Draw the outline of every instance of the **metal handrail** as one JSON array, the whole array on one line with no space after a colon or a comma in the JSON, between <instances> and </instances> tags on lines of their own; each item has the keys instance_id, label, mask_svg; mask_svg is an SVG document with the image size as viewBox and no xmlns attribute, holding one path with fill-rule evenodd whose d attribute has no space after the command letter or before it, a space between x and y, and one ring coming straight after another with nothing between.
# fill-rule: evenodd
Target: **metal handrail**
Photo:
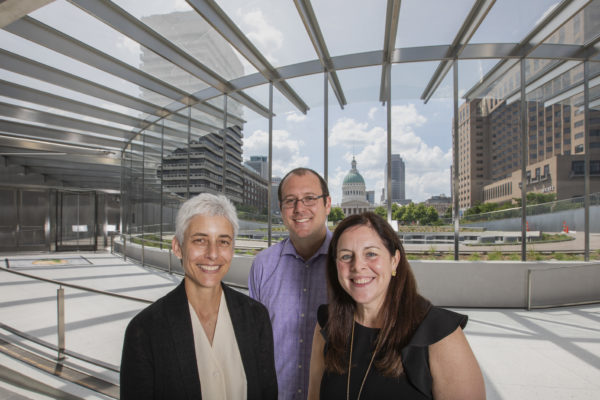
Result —
<instances>
[{"instance_id":1,"label":"metal handrail","mask_svg":"<svg viewBox=\"0 0 600 400\"><path fill-rule=\"evenodd\" d=\"M8 259L5 259L5 263L7 264L7 267L0 267L0 271L1 270L15 274L42 281L54 284L61 286L68 287L80 290L87 291L110 296L129 300L141 302L149 304L153 303L155 301L120 294L82 286L73 284L66 283L46 278L39 277L29 274L17 271L11 270L9 267L9 263Z\"/></svg>"},{"instance_id":2,"label":"metal handrail","mask_svg":"<svg viewBox=\"0 0 600 400\"><path fill-rule=\"evenodd\" d=\"M148 304L154 303L154 301L116 293L101 290L63 282L41 277L10 269L10 264L8 258L5 258L6 267L0 267L0 271L3 271L36 280L58 285L57 294L57 336L58 345L54 345L4 324L0 323L0 328L12 333L32 342L52 350L57 351L57 362L62 363L67 355L91 364L117 372L120 372L119 367L84 355L73 351L67 350L65 346L65 336L66 332L65 328L64 311L64 291L63 286L79 290L95 293Z\"/></svg>"}]
</instances>

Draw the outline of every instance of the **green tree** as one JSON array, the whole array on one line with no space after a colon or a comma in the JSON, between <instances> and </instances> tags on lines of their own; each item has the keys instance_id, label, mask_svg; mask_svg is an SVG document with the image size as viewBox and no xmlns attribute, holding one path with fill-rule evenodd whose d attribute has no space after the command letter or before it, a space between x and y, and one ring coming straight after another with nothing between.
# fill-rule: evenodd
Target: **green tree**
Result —
<instances>
[{"instance_id":1,"label":"green tree","mask_svg":"<svg viewBox=\"0 0 600 400\"><path fill-rule=\"evenodd\" d=\"M437 210L433 207L431 206L426 208L425 214L423 219L421 220L420 221L422 225L431 225L437 223L439 220L439 216Z\"/></svg>"},{"instance_id":2,"label":"green tree","mask_svg":"<svg viewBox=\"0 0 600 400\"><path fill-rule=\"evenodd\" d=\"M398 206L398 205L394 203L393 205L397 206L396 207L392 207L392 219L395 220L401 220L401 218L404 212L405 208L405 206Z\"/></svg>"},{"instance_id":3,"label":"green tree","mask_svg":"<svg viewBox=\"0 0 600 400\"><path fill-rule=\"evenodd\" d=\"M342 208L338 207L332 207L329 215L328 218L329 221L337 222L340 221L345 218Z\"/></svg>"},{"instance_id":4,"label":"green tree","mask_svg":"<svg viewBox=\"0 0 600 400\"><path fill-rule=\"evenodd\" d=\"M443 218L452 218L452 206L450 206L446 211L443 216Z\"/></svg>"},{"instance_id":5,"label":"green tree","mask_svg":"<svg viewBox=\"0 0 600 400\"><path fill-rule=\"evenodd\" d=\"M375 208L374 213L385 219L387 219L387 208L383 206L379 206Z\"/></svg>"},{"instance_id":6,"label":"green tree","mask_svg":"<svg viewBox=\"0 0 600 400\"><path fill-rule=\"evenodd\" d=\"M406 224L410 224L416 221L415 214L416 205L412 202L407 205L403 207L404 211L399 219L401 221Z\"/></svg>"},{"instance_id":7,"label":"green tree","mask_svg":"<svg viewBox=\"0 0 600 400\"><path fill-rule=\"evenodd\" d=\"M424 203L420 203L415 207L414 216L414 221L417 222L422 225L425 224L424 220L425 222L427 212L427 208Z\"/></svg>"}]
</instances>

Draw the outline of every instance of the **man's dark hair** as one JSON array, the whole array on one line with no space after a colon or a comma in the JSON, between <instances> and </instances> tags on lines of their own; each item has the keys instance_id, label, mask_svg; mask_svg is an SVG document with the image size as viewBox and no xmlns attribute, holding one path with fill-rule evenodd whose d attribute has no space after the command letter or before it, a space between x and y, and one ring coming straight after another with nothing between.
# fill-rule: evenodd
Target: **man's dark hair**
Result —
<instances>
[{"instance_id":1,"label":"man's dark hair","mask_svg":"<svg viewBox=\"0 0 600 400\"><path fill-rule=\"evenodd\" d=\"M326 181L322 178L320 174L310 168L298 167L288 172L283 178L280 183L278 187L278 198L280 205L281 209L282 195L282 187L286 179L291 175L297 175L302 176L308 173L314 174L318 178L321 187L322 195L324 195L323 200L324 204L326 204L329 193L328 187Z\"/></svg>"}]
</instances>

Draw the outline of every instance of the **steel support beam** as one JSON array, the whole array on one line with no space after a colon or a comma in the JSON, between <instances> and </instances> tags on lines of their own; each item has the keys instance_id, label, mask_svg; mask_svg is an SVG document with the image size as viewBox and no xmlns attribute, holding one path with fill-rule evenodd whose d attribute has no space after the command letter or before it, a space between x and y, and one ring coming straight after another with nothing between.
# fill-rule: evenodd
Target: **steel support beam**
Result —
<instances>
[{"instance_id":1,"label":"steel support beam","mask_svg":"<svg viewBox=\"0 0 600 400\"><path fill-rule=\"evenodd\" d=\"M457 59L477 29L480 25L495 2L495 0L477 0L473 5L467 17L463 23L447 52L445 56L446 60L441 61L421 96L422 101L423 99L426 104L433 95L443 80L455 61L450 61Z\"/></svg>"},{"instance_id":2,"label":"steel support beam","mask_svg":"<svg viewBox=\"0 0 600 400\"><path fill-rule=\"evenodd\" d=\"M591 0L563 0L560 4L547 14L545 18L537 24L535 28L518 44L514 46L507 57L512 57L503 59L499 62L484 76L482 80L467 92L463 97L467 99L471 99L481 97L481 93L491 86L498 79L505 74L518 63L520 59L528 56L557 30L579 11L589 4Z\"/></svg>"},{"instance_id":3,"label":"steel support beam","mask_svg":"<svg viewBox=\"0 0 600 400\"><path fill-rule=\"evenodd\" d=\"M119 32L142 45L223 93L227 93L237 101L261 115L266 116L267 109L258 102L242 92L236 92L235 88L225 79L161 35L121 8L114 3L94 0L69 0L75 5L112 27Z\"/></svg>"},{"instance_id":4,"label":"steel support beam","mask_svg":"<svg viewBox=\"0 0 600 400\"><path fill-rule=\"evenodd\" d=\"M384 35L382 61L382 71L380 87L380 95L379 99L383 104L387 98L388 88L390 84L388 80L388 73L387 69L391 68L392 56L395 45L401 4L401 0L388 0L387 4L385 30Z\"/></svg>"},{"instance_id":5,"label":"steel support beam","mask_svg":"<svg viewBox=\"0 0 600 400\"><path fill-rule=\"evenodd\" d=\"M224 38L257 69L262 76L268 81L272 82L277 89L293 104L304 114L308 111L308 107L300 97L286 82L281 80L276 70L262 54L241 31L237 26L222 9L218 6L216 2L211 0L187 0L191 7L200 15Z\"/></svg>"},{"instance_id":6,"label":"steel support beam","mask_svg":"<svg viewBox=\"0 0 600 400\"><path fill-rule=\"evenodd\" d=\"M311 4L310 0L294 0L298 12L302 20L308 35L316 52L322 67L325 72L329 82L341 108L343 109L347 102L336 72L333 66L329 52L318 22Z\"/></svg>"}]
</instances>

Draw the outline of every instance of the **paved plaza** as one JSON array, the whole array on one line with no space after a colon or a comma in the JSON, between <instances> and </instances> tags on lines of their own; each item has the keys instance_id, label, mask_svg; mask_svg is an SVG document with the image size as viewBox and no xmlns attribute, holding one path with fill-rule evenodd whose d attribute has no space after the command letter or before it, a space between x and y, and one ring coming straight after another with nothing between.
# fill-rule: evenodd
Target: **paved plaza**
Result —
<instances>
[{"instance_id":1,"label":"paved plaza","mask_svg":"<svg viewBox=\"0 0 600 400\"><path fill-rule=\"evenodd\" d=\"M469 322L465 331L484 374L488 400L572 399L593 400L600 398L600 304L531 311L520 309L454 309L469 316ZM112 292L152 301L167 293L180 281L181 277L143 267L105 252L91 253L3 254L1 259L8 259L12 270L43 278L99 290ZM65 286L66 348L115 366L119 366L124 329L131 318L145 307L145 303L111 297ZM0 270L0 323L51 343L57 343L57 285ZM98 399L109 398L77 385L60 380L50 374L39 371L0 352L0 398L23 399L75 398ZM118 385L118 374L107 369L83 363L68 357L66 364L89 372L113 384ZM0 339L21 343L28 348L52 357L56 354L31 344L5 330L0 330Z\"/></svg>"}]
</instances>

